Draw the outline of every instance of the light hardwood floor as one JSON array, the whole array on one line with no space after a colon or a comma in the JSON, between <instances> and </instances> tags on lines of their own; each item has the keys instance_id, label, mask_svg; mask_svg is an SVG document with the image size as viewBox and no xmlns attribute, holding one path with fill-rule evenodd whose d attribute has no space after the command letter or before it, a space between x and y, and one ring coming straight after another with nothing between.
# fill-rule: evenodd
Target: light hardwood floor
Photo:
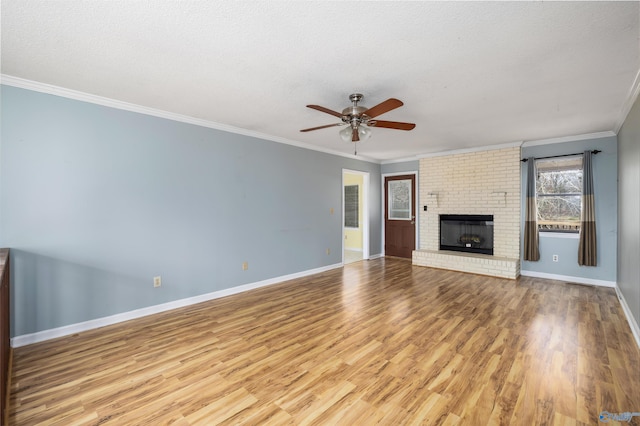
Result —
<instances>
[{"instance_id":1,"label":"light hardwood floor","mask_svg":"<svg viewBox=\"0 0 640 426\"><path fill-rule=\"evenodd\" d=\"M362 251L358 251L346 249L344 251L344 264L348 264L360 261L364 260L363 259L363 255Z\"/></svg>"},{"instance_id":2,"label":"light hardwood floor","mask_svg":"<svg viewBox=\"0 0 640 426\"><path fill-rule=\"evenodd\" d=\"M549 425L598 424L599 412L640 411L640 353L613 290L524 277L515 281L413 266L407 261L389 258L360 262L328 272L80 334L15 349L10 404L11 425L96 425L333 424L356 425L387 424ZM640 424L637 416L631 424Z\"/></svg>"}]
</instances>

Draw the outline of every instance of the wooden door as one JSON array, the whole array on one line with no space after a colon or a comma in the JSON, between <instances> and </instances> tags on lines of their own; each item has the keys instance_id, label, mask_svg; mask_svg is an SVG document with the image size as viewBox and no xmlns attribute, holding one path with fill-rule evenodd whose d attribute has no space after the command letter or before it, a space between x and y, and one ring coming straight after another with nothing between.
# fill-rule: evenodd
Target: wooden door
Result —
<instances>
[{"instance_id":1,"label":"wooden door","mask_svg":"<svg viewBox=\"0 0 640 426\"><path fill-rule=\"evenodd\" d=\"M415 180L415 175L402 175L400 176L391 176L385 177L385 255L399 257L408 258L412 258L412 252L415 248L415 219L416 215L415 196L416 189Z\"/></svg>"}]
</instances>

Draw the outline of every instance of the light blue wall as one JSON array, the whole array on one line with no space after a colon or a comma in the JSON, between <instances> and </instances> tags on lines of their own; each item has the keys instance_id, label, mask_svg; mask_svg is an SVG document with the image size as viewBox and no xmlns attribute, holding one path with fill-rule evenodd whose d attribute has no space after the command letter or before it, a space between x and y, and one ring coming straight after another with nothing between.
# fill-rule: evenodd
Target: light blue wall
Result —
<instances>
[{"instance_id":1,"label":"light blue wall","mask_svg":"<svg viewBox=\"0 0 640 426\"><path fill-rule=\"evenodd\" d=\"M615 136L601 138L528 147L522 148L522 158L541 157L576 153L597 149L603 151L593 157L594 188L596 204L597 249L598 263L597 267L579 266L577 261L579 240L575 238L561 238L540 234L540 258L539 262L522 261L521 270L534 272L612 282L616 282L617 240L617 140ZM526 192L526 163L522 163L521 172L521 186ZM525 201L525 192L522 194L522 224L524 221ZM552 257L556 253L559 257L559 262L553 262ZM524 238L521 234L521 243Z\"/></svg>"},{"instance_id":2,"label":"light blue wall","mask_svg":"<svg viewBox=\"0 0 640 426\"><path fill-rule=\"evenodd\" d=\"M405 172L419 172L419 160L415 160L413 161L409 161L393 163L382 164L381 169L381 174L389 174Z\"/></svg>"},{"instance_id":3,"label":"light blue wall","mask_svg":"<svg viewBox=\"0 0 640 426\"><path fill-rule=\"evenodd\" d=\"M618 285L637 324L640 324L640 169L640 98L637 98L618 135L619 149L619 207L618 272Z\"/></svg>"},{"instance_id":4,"label":"light blue wall","mask_svg":"<svg viewBox=\"0 0 640 426\"><path fill-rule=\"evenodd\" d=\"M342 242L342 168L371 172L370 221L370 254L381 253L380 165L322 153L268 141L2 85L2 143L0 147L0 246L12 248L12 337L90 320L149 306L340 263ZM162 275L162 288L152 287L152 276ZM250 266L246 272L240 267L245 260Z\"/></svg>"}]
</instances>

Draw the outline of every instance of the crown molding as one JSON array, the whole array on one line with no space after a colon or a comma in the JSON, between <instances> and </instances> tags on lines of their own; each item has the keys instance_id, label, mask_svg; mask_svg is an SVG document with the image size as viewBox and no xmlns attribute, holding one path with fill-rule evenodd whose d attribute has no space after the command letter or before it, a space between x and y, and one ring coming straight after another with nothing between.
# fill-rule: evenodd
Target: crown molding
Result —
<instances>
[{"instance_id":1,"label":"crown molding","mask_svg":"<svg viewBox=\"0 0 640 426\"><path fill-rule=\"evenodd\" d=\"M388 164L402 162L414 161L423 158L428 158L458 154L494 150L515 147L531 147L541 145L553 144L577 141L591 139L595 139L616 136L618 131L604 131L598 132L545 139L515 142L477 147L465 149L453 150L422 154L412 157L394 160L384 160L379 164ZM640 90L640 86L636 88L636 99ZM625 112L625 118L629 111L631 107ZM634 105L632 101L631 106Z\"/></svg>"},{"instance_id":2,"label":"crown molding","mask_svg":"<svg viewBox=\"0 0 640 426\"><path fill-rule=\"evenodd\" d=\"M622 109L620 117L618 122L614 130L615 134L618 134L624 123L628 115L640 94L640 69L638 72L631 87L625 103Z\"/></svg>"},{"instance_id":3,"label":"crown molding","mask_svg":"<svg viewBox=\"0 0 640 426\"><path fill-rule=\"evenodd\" d=\"M520 141L518 142L513 142L501 144L492 145L462 149L422 154L415 157L419 159L422 158L427 158L444 156L451 155L468 153L479 152L502 149L508 148L519 147L523 144Z\"/></svg>"},{"instance_id":4,"label":"crown molding","mask_svg":"<svg viewBox=\"0 0 640 426\"><path fill-rule=\"evenodd\" d=\"M577 135L545 139L526 141L521 145L524 147L528 147L551 144L570 142L582 140L593 139L616 136L616 134L612 131L602 131L604 132L599 132Z\"/></svg>"},{"instance_id":5,"label":"crown molding","mask_svg":"<svg viewBox=\"0 0 640 426\"><path fill-rule=\"evenodd\" d=\"M293 140L240 128L215 122L143 106L53 85L30 80L5 74L0 74L0 84L34 91L113 108L142 114L219 130L293 146L332 155L378 164L380 161L366 156L349 154L308 144Z\"/></svg>"},{"instance_id":6,"label":"crown molding","mask_svg":"<svg viewBox=\"0 0 640 426\"><path fill-rule=\"evenodd\" d=\"M418 156L413 156L411 157L399 158L397 159L383 160L379 163L383 165L388 164L401 163L413 161L419 161L420 157Z\"/></svg>"}]
</instances>

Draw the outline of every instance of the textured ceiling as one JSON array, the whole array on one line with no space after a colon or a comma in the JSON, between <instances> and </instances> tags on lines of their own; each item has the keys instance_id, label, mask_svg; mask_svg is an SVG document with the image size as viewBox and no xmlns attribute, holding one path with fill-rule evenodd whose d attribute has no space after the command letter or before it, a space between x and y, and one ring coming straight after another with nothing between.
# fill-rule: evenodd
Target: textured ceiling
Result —
<instances>
[{"instance_id":1,"label":"textured ceiling","mask_svg":"<svg viewBox=\"0 0 640 426\"><path fill-rule=\"evenodd\" d=\"M373 138L358 145L359 155L380 161L450 150L614 130L622 118L640 68L639 2L311 2L153 1L56 1L2 0L2 74L22 78L256 132L268 138L297 142L343 153L353 153L353 143L341 141L337 127L300 134L300 129L338 122L335 117L304 107L308 104L318 104L337 111L349 105L348 95L356 91L366 95L362 105L370 107L390 97L401 99L406 105L377 118L385 120L414 122L418 126L411 132L373 128Z\"/></svg>"}]
</instances>

